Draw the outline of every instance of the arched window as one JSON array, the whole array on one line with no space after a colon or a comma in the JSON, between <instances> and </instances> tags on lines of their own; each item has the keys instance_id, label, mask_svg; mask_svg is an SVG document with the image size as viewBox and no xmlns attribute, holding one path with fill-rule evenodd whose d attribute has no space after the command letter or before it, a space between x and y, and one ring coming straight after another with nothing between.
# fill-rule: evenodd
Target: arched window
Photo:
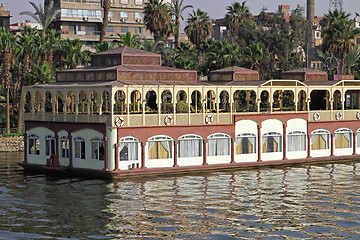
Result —
<instances>
[{"instance_id":1,"label":"arched window","mask_svg":"<svg viewBox=\"0 0 360 240\"><path fill-rule=\"evenodd\" d=\"M188 112L187 95L185 91L183 90L182 90L177 93L177 103L176 112L179 113L186 113Z\"/></svg>"},{"instance_id":2,"label":"arched window","mask_svg":"<svg viewBox=\"0 0 360 240\"><path fill-rule=\"evenodd\" d=\"M156 91L150 90L152 91L148 91L146 95L146 108L145 106L146 113L157 113L157 108L158 110L157 103L157 96L155 92Z\"/></svg>"},{"instance_id":3,"label":"arched window","mask_svg":"<svg viewBox=\"0 0 360 240\"><path fill-rule=\"evenodd\" d=\"M85 158L85 142L84 138L80 137L76 137L74 140L75 148L75 159L80 160L84 160Z\"/></svg>"},{"instance_id":4,"label":"arched window","mask_svg":"<svg viewBox=\"0 0 360 240\"><path fill-rule=\"evenodd\" d=\"M288 152L299 151L306 151L307 136L305 132L299 131L293 131L295 132L290 132L287 136L287 150Z\"/></svg>"},{"instance_id":5,"label":"arched window","mask_svg":"<svg viewBox=\"0 0 360 240\"><path fill-rule=\"evenodd\" d=\"M63 113L64 109L63 98L63 93L60 91L59 90L56 94L56 109L57 113Z\"/></svg>"},{"instance_id":6,"label":"arched window","mask_svg":"<svg viewBox=\"0 0 360 240\"><path fill-rule=\"evenodd\" d=\"M114 102L114 114L119 114L123 115L127 111L125 101L126 99L124 91L120 90L119 90L115 93ZM133 108L134 104L133 103L137 104L136 103L136 93L132 93L131 95L132 107L131 109L135 109Z\"/></svg>"},{"instance_id":7,"label":"arched window","mask_svg":"<svg viewBox=\"0 0 360 240\"><path fill-rule=\"evenodd\" d=\"M225 90L223 90L220 94L220 100L219 107L219 111L224 112L230 112L229 95L229 93Z\"/></svg>"},{"instance_id":8,"label":"arched window","mask_svg":"<svg viewBox=\"0 0 360 240\"><path fill-rule=\"evenodd\" d=\"M104 161L105 159L105 142L100 138L94 138L90 140L91 146L91 159L94 160L99 160Z\"/></svg>"},{"instance_id":9,"label":"arched window","mask_svg":"<svg viewBox=\"0 0 360 240\"><path fill-rule=\"evenodd\" d=\"M45 95L45 112L52 112L52 96L50 92L48 90Z\"/></svg>"},{"instance_id":10,"label":"arched window","mask_svg":"<svg viewBox=\"0 0 360 240\"><path fill-rule=\"evenodd\" d=\"M52 136L49 135L45 137L45 154L48 158L49 157L56 153L55 140L56 139Z\"/></svg>"},{"instance_id":11,"label":"arched window","mask_svg":"<svg viewBox=\"0 0 360 240\"><path fill-rule=\"evenodd\" d=\"M28 137L28 154L31 155L40 155L40 149L39 138L38 136L34 134L30 134Z\"/></svg>"},{"instance_id":12,"label":"arched window","mask_svg":"<svg viewBox=\"0 0 360 240\"><path fill-rule=\"evenodd\" d=\"M231 150L230 149L230 145L231 139L229 135L221 133L215 133L217 134L213 134L208 137L207 150L207 155L210 156L219 156L230 155Z\"/></svg>"},{"instance_id":13,"label":"arched window","mask_svg":"<svg viewBox=\"0 0 360 240\"><path fill-rule=\"evenodd\" d=\"M119 144L119 161L135 161L139 160L139 140L136 138L129 136L130 137L125 137L120 139Z\"/></svg>"},{"instance_id":14,"label":"arched window","mask_svg":"<svg viewBox=\"0 0 360 240\"><path fill-rule=\"evenodd\" d=\"M167 90L166 90L162 92L161 99L162 103L161 105L162 111L160 111L164 114L168 113L172 113L173 112L172 95L171 91Z\"/></svg>"},{"instance_id":15,"label":"arched window","mask_svg":"<svg viewBox=\"0 0 360 240\"><path fill-rule=\"evenodd\" d=\"M86 113L87 111L87 97L85 92L84 91L80 91L79 95L78 96L78 113Z\"/></svg>"},{"instance_id":16,"label":"arched window","mask_svg":"<svg viewBox=\"0 0 360 240\"><path fill-rule=\"evenodd\" d=\"M171 137L165 136L157 136L150 138L148 141L148 149L149 159L167 159L172 158L173 154L173 140Z\"/></svg>"},{"instance_id":17,"label":"arched window","mask_svg":"<svg viewBox=\"0 0 360 240\"><path fill-rule=\"evenodd\" d=\"M105 112L105 114L110 113L110 95L108 91L104 91L102 95L102 111L103 115Z\"/></svg>"},{"instance_id":18,"label":"arched window","mask_svg":"<svg viewBox=\"0 0 360 240\"><path fill-rule=\"evenodd\" d=\"M130 95L131 99L130 112L133 113L140 113L142 110L141 97L141 93L139 91L135 90L133 92L132 90L131 97Z\"/></svg>"},{"instance_id":19,"label":"arched window","mask_svg":"<svg viewBox=\"0 0 360 240\"><path fill-rule=\"evenodd\" d=\"M344 148L352 148L353 144L353 133L351 129L346 128L342 128L335 131L335 148L339 149Z\"/></svg>"},{"instance_id":20,"label":"arched window","mask_svg":"<svg viewBox=\"0 0 360 240\"><path fill-rule=\"evenodd\" d=\"M99 106L98 101L98 95L96 91L92 91L90 95L90 112L91 114L98 113Z\"/></svg>"},{"instance_id":21,"label":"arched window","mask_svg":"<svg viewBox=\"0 0 360 240\"><path fill-rule=\"evenodd\" d=\"M24 109L25 113L30 113L31 111L31 94L30 92L26 92L24 96Z\"/></svg>"},{"instance_id":22,"label":"arched window","mask_svg":"<svg viewBox=\"0 0 360 240\"><path fill-rule=\"evenodd\" d=\"M199 113L202 112L202 104L201 93L197 90L196 90L192 92L191 97L191 112L195 113Z\"/></svg>"},{"instance_id":23,"label":"arched window","mask_svg":"<svg viewBox=\"0 0 360 240\"><path fill-rule=\"evenodd\" d=\"M265 133L262 137L262 151L263 153L280 152L282 151L282 135L278 133L274 132L267 132L269 133Z\"/></svg>"},{"instance_id":24,"label":"arched window","mask_svg":"<svg viewBox=\"0 0 360 240\"><path fill-rule=\"evenodd\" d=\"M185 135L180 137L179 139L178 146L178 156L179 158L196 157L200 157L202 156L203 148L203 138L200 136L192 134L188 134L190 135Z\"/></svg>"},{"instance_id":25,"label":"arched window","mask_svg":"<svg viewBox=\"0 0 360 240\"><path fill-rule=\"evenodd\" d=\"M256 153L256 136L255 134L247 133L244 133L237 135L235 139L235 146L236 154L251 154Z\"/></svg>"},{"instance_id":26,"label":"arched window","mask_svg":"<svg viewBox=\"0 0 360 240\"><path fill-rule=\"evenodd\" d=\"M62 136L61 138L60 136L60 157L63 158L69 158L69 141L67 137L66 136Z\"/></svg>"},{"instance_id":27,"label":"arched window","mask_svg":"<svg viewBox=\"0 0 360 240\"><path fill-rule=\"evenodd\" d=\"M330 132L326 130L318 129L320 130L316 130L311 133L311 142L310 142L312 151L313 150L319 150L330 149Z\"/></svg>"}]
</instances>

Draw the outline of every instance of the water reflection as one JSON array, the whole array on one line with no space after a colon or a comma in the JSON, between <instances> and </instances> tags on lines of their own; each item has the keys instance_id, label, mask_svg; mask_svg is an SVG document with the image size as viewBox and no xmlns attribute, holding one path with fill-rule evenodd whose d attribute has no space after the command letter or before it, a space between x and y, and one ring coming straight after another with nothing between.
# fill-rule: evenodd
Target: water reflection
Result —
<instances>
[{"instance_id":1,"label":"water reflection","mask_svg":"<svg viewBox=\"0 0 360 240\"><path fill-rule=\"evenodd\" d=\"M86 238L147 239L260 239L297 239L310 238L335 239L339 238L360 239L360 218L359 163L312 165L305 165L293 167L273 168L175 176L144 178L136 178L112 181L81 179L62 179L47 177L43 175L25 175L16 166L13 159L22 157L15 155L4 156L0 154L0 239L47 238L82 239Z\"/></svg>"}]
</instances>

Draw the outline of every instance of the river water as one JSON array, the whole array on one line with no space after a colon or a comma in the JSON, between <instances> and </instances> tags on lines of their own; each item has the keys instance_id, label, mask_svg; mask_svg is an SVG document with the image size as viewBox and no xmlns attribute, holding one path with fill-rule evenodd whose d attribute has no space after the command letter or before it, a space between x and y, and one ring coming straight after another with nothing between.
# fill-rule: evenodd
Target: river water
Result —
<instances>
[{"instance_id":1,"label":"river water","mask_svg":"<svg viewBox=\"0 0 360 240\"><path fill-rule=\"evenodd\" d=\"M337 164L311 165L302 165L278 168L268 168L199 174L124 179L114 181L73 178L58 178L37 174L26 174L16 165L16 161L22 161L22 153L0 153L0 239L306 239L360 239L360 162L353 162Z\"/></svg>"}]
</instances>

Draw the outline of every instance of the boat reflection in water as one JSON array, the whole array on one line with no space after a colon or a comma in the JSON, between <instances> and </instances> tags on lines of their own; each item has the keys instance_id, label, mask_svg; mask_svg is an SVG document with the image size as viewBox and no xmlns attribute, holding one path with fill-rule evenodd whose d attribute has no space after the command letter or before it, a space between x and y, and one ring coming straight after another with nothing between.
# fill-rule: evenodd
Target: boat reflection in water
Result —
<instances>
[{"instance_id":1,"label":"boat reflection in water","mask_svg":"<svg viewBox=\"0 0 360 240\"><path fill-rule=\"evenodd\" d=\"M337 239L360 239L360 196L359 187L360 163L354 162L338 164L306 165L278 168L265 168L226 172L212 172L204 174L134 178L113 181L73 178L55 178L40 174L24 175L13 159L19 160L23 154L13 154L1 153L0 158L0 239L39 239L48 238L79 239L204 239L239 239L270 238L301 239L306 238Z\"/></svg>"},{"instance_id":2,"label":"boat reflection in water","mask_svg":"<svg viewBox=\"0 0 360 240\"><path fill-rule=\"evenodd\" d=\"M217 236L226 239L231 236L236 238L273 237L297 238L316 237L328 238L360 236L359 207L359 189L357 180L359 172L357 163L313 166L306 166L276 169L263 169L244 171L214 173L203 175L179 176L168 178L139 179L114 182L109 185L113 193L107 198L112 202L108 207L110 212L115 214L112 222L107 225L117 238L126 236L155 238L161 236L168 238L187 238L199 236L214 238Z\"/></svg>"}]
</instances>

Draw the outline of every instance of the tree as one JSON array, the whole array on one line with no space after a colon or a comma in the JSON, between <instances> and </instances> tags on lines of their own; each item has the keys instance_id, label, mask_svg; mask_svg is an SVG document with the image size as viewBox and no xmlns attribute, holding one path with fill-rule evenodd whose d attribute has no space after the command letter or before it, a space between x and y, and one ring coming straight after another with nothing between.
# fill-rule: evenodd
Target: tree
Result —
<instances>
[{"instance_id":1,"label":"tree","mask_svg":"<svg viewBox=\"0 0 360 240\"><path fill-rule=\"evenodd\" d=\"M187 25L185 28L185 32L188 37L189 37L190 41L194 44L199 48L201 43L201 41L205 40L210 34L211 32L211 22L209 17L207 13L198 9L196 10L198 11L193 11L193 13L189 15L189 17L187 21Z\"/></svg>"},{"instance_id":2,"label":"tree","mask_svg":"<svg viewBox=\"0 0 360 240\"><path fill-rule=\"evenodd\" d=\"M228 12L227 11L225 18L227 22L227 26L228 28L229 34L233 40L234 41L238 36L238 34L240 26L250 19L251 15L250 15L248 7L245 5L247 1L245 1L240 4L239 2L235 2L230 6L225 7Z\"/></svg>"},{"instance_id":3,"label":"tree","mask_svg":"<svg viewBox=\"0 0 360 240\"><path fill-rule=\"evenodd\" d=\"M160 41L166 41L168 37L170 34L172 26L171 25L171 18L167 5L162 1L164 0L150 0L149 2L145 3L144 12L144 22L147 30L148 30L153 34L155 42Z\"/></svg>"},{"instance_id":4,"label":"tree","mask_svg":"<svg viewBox=\"0 0 360 240\"><path fill-rule=\"evenodd\" d=\"M259 70L259 65L261 64L258 62L262 59L264 55L263 50L263 46L259 43L253 43L248 46L245 51L249 59L251 59L252 64L250 68L250 69L254 69Z\"/></svg>"},{"instance_id":5,"label":"tree","mask_svg":"<svg viewBox=\"0 0 360 240\"><path fill-rule=\"evenodd\" d=\"M100 42L93 45L94 49L95 47L96 53L97 53L105 51L112 50L114 45L115 44L105 41L101 42L100 44Z\"/></svg>"},{"instance_id":6,"label":"tree","mask_svg":"<svg viewBox=\"0 0 360 240\"><path fill-rule=\"evenodd\" d=\"M185 0L172 0L170 4L169 5L169 9L171 16L175 17L175 25L174 30L175 34L175 47L178 47L179 43L180 25L180 17L183 21L184 19L182 15L184 11L188 8L192 8L194 6L190 5L187 5L183 6L183 1Z\"/></svg>"},{"instance_id":7,"label":"tree","mask_svg":"<svg viewBox=\"0 0 360 240\"><path fill-rule=\"evenodd\" d=\"M45 37L45 34L48 28L51 23L55 18L57 14L61 13L61 10L54 7L54 0L48 0L44 7L43 7L41 3L38 5L35 4L37 3L31 2L30 3L33 7L35 10L35 12L25 11L20 13L20 15L27 15L33 18L37 22L41 25L42 29L42 37Z\"/></svg>"},{"instance_id":8,"label":"tree","mask_svg":"<svg viewBox=\"0 0 360 240\"><path fill-rule=\"evenodd\" d=\"M99 42L102 43L104 41L106 30L108 24L108 20L110 9L110 0L104 0L102 1L104 13L104 15L101 30Z\"/></svg>"},{"instance_id":9,"label":"tree","mask_svg":"<svg viewBox=\"0 0 360 240\"><path fill-rule=\"evenodd\" d=\"M10 86L11 74L10 69L12 64L13 54L13 46L15 42L16 38L9 30L4 30L6 29L2 28L0 30L0 44L1 58L2 56L1 63L1 78L3 81L3 85L6 91L6 123L7 133L10 134L10 117L11 119L10 110Z\"/></svg>"},{"instance_id":10,"label":"tree","mask_svg":"<svg viewBox=\"0 0 360 240\"><path fill-rule=\"evenodd\" d=\"M127 32L126 34L117 34L120 39L121 40L116 40L115 43L116 44L121 47L126 46L135 48L139 48L140 44L139 39L139 35L136 34L132 35L131 32Z\"/></svg>"},{"instance_id":11,"label":"tree","mask_svg":"<svg viewBox=\"0 0 360 240\"><path fill-rule=\"evenodd\" d=\"M80 65L90 61L90 56L88 52L87 52L82 51L82 49L83 43L78 39L71 40L69 39L62 39L60 48L59 48L61 59L61 65L62 67L66 67L68 69L73 69Z\"/></svg>"},{"instance_id":12,"label":"tree","mask_svg":"<svg viewBox=\"0 0 360 240\"><path fill-rule=\"evenodd\" d=\"M354 48L354 39L357 34L360 34L360 29L355 28L355 27L350 19L350 15L341 10L335 9L334 11L330 11L325 15L323 19L320 23L323 28L323 51L333 52L334 56L340 59L342 64L342 72L345 73L346 67L346 59L348 55Z\"/></svg>"}]
</instances>

